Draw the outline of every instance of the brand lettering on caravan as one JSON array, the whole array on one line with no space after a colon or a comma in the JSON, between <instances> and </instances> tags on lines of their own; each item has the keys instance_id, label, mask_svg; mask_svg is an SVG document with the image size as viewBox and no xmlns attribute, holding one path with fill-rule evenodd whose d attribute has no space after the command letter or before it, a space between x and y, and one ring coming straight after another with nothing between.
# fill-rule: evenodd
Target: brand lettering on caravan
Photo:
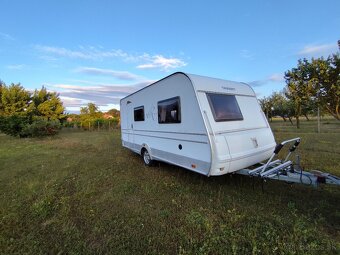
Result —
<instances>
[{"instance_id":1,"label":"brand lettering on caravan","mask_svg":"<svg viewBox=\"0 0 340 255\"><path fill-rule=\"evenodd\" d=\"M222 90L223 89L230 91L235 91L236 89L235 88L222 86Z\"/></svg>"}]
</instances>

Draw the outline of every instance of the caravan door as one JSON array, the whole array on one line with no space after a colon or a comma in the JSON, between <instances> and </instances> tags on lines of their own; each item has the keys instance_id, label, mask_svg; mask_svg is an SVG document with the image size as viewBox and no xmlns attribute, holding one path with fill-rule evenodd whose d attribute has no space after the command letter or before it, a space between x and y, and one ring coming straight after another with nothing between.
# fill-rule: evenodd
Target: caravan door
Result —
<instances>
[{"instance_id":1,"label":"caravan door","mask_svg":"<svg viewBox=\"0 0 340 255\"><path fill-rule=\"evenodd\" d=\"M133 130L134 116L132 104L129 100L127 103L127 126L128 132L127 136L128 136L129 147L132 149L134 149L134 134Z\"/></svg>"}]
</instances>

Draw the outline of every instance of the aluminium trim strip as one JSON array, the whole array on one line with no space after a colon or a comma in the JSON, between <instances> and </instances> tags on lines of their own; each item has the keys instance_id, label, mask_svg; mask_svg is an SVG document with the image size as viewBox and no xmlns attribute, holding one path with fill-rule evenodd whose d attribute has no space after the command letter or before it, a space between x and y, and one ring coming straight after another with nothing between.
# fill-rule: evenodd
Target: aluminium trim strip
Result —
<instances>
[{"instance_id":1,"label":"aluminium trim strip","mask_svg":"<svg viewBox=\"0 0 340 255\"><path fill-rule=\"evenodd\" d=\"M185 139L171 138L159 136L146 135L133 133L123 132L121 133L124 134L128 134L132 135L148 137L164 139L170 140L174 140L181 141L197 143L204 144L208 144L208 142L198 141Z\"/></svg>"},{"instance_id":2,"label":"aluminium trim strip","mask_svg":"<svg viewBox=\"0 0 340 255\"><path fill-rule=\"evenodd\" d=\"M164 158L153 156L153 158L159 161L160 161L172 164L173 165L181 167L185 169L190 170L194 172L202 174L208 176L208 174L202 171L196 170L198 169L188 168L188 167L181 164L175 163L171 161L163 159Z\"/></svg>"},{"instance_id":3,"label":"aluminium trim strip","mask_svg":"<svg viewBox=\"0 0 340 255\"><path fill-rule=\"evenodd\" d=\"M184 132L180 132L164 131L150 130L136 129L132 129L135 131L143 132L160 133L171 134L175 134L192 135L203 136L207 136L207 134L203 133L196 133ZM121 129L124 130L132 130L130 129Z\"/></svg>"}]
</instances>

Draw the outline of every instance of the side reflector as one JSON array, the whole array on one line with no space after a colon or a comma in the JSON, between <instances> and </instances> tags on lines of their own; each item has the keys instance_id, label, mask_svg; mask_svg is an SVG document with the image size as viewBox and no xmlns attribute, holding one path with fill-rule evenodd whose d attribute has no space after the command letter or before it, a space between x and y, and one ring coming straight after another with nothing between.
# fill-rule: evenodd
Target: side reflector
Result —
<instances>
[{"instance_id":1,"label":"side reflector","mask_svg":"<svg viewBox=\"0 0 340 255\"><path fill-rule=\"evenodd\" d=\"M196 165L195 164L191 164L192 169L193 168L196 168Z\"/></svg>"}]
</instances>

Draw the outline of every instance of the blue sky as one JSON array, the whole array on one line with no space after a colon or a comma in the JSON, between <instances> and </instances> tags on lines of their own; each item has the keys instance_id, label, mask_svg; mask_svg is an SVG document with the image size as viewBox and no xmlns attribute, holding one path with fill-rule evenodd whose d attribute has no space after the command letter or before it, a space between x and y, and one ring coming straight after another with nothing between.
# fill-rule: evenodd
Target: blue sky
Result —
<instances>
[{"instance_id":1,"label":"blue sky","mask_svg":"<svg viewBox=\"0 0 340 255\"><path fill-rule=\"evenodd\" d=\"M0 79L7 84L20 82L25 88L33 90L44 85L50 90L59 92L68 112L78 111L80 106L90 102L96 103L103 111L112 108L117 108L120 98L154 81L162 78L176 71L180 71L231 80L247 82L253 86L259 98L280 90L284 87L283 73L296 65L298 59L325 56L338 51L337 42L340 38L340 0L306 1L199 1L178 0L168 1L154 0L136 1L108 1L100 0L92 1L68 0L34 1L0 0Z\"/></svg>"}]
</instances>

